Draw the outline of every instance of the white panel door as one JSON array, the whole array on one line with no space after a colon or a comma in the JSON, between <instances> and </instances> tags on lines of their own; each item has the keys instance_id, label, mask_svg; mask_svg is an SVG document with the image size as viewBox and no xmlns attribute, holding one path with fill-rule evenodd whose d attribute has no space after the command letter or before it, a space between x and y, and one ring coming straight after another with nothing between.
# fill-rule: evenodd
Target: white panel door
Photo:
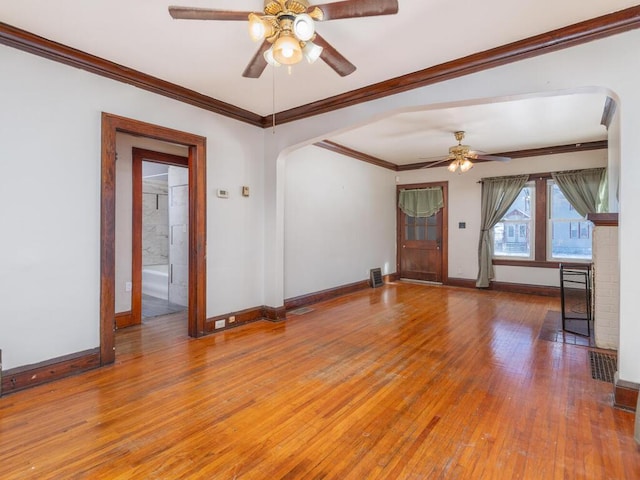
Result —
<instances>
[{"instance_id":1,"label":"white panel door","mask_svg":"<svg viewBox=\"0 0 640 480\"><path fill-rule=\"evenodd\" d=\"M169 206L169 301L178 305L188 306L189 252L188 234L189 230L188 195L188 169L183 167L170 166L168 174Z\"/></svg>"}]
</instances>

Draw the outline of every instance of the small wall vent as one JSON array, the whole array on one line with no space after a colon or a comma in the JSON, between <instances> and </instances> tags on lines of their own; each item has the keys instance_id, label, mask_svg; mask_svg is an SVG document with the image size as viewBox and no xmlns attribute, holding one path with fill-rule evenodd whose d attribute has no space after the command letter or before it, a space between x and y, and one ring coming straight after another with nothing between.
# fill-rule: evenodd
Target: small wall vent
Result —
<instances>
[{"instance_id":1,"label":"small wall vent","mask_svg":"<svg viewBox=\"0 0 640 480\"><path fill-rule=\"evenodd\" d=\"M370 270L370 283L372 288L375 288L384 285L384 282L382 277L381 268L375 268Z\"/></svg>"}]
</instances>

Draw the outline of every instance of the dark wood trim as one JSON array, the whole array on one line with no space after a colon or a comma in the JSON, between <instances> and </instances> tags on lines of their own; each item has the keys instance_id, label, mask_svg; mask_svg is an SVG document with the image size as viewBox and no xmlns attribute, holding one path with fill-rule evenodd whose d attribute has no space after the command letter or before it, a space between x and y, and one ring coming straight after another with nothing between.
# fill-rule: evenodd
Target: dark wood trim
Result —
<instances>
[{"instance_id":1,"label":"dark wood trim","mask_svg":"<svg viewBox=\"0 0 640 480\"><path fill-rule=\"evenodd\" d=\"M51 359L35 364L23 366L7 370L2 373L2 386L1 391L3 395L15 392L87 371L96 368L100 366L100 348L92 349Z\"/></svg>"},{"instance_id":2,"label":"dark wood trim","mask_svg":"<svg viewBox=\"0 0 640 480\"><path fill-rule=\"evenodd\" d=\"M100 267L101 288L100 293L100 364L103 365L115 362L115 337L114 333L115 299L115 190L116 132L126 133L189 146L189 213L190 217L189 236L189 309L188 313L189 335L195 337L204 335L206 315L206 177L206 139L207 138L106 113L102 113L101 163L102 167L101 192L101 239L100 250L101 254Z\"/></svg>"},{"instance_id":3,"label":"dark wood trim","mask_svg":"<svg viewBox=\"0 0 640 480\"><path fill-rule=\"evenodd\" d=\"M556 297L560 298L560 288L553 286L522 284L506 282L499 282L491 281L489 289L491 290L505 292L545 296Z\"/></svg>"},{"instance_id":4,"label":"dark wood trim","mask_svg":"<svg viewBox=\"0 0 640 480\"><path fill-rule=\"evenodd\" d=\"M606 99L601 120L601 125L605 126L608 130L613 119L617 106L616 102L612 98L608 96Z\"/></svg>"},{"instance_id":5,"label":"dark wood trim","mask_svg":"<svg viewBox=\"0 0 640 480\"><path fill-rule=\"evenodd\" d=\"M623 10L574 24L508 44L447 62L409 74L391 79L338 95L280 112L275 115L262 116L174 84L47 39L0 22L0 43L8 46L128 84L253 125L269 128L274 120L278 125L385 97L529 58L549 53L639 28L640 24L640 5Z\"/></svg>"},{"instance_id":6,"label":"dark wood trim","mask_svg":"<svg viewBox=\"0 0 640 480\"><path fill-rule=\"evenodd\" d=\"M47 39L4 23L0 22L0 43L24 51L114 80L135 86L142 89L234 119L257 126L264 126L264 117L186 88L130 68Z\"/></svg>"},{"instance_id":7,"label":"dark wood trim","mask_svg":"<svg viewBox=\"0 0 640 480\"><path fill-rule=\"evenodd\" d=\"M115 328L120 329L140 324L142 321L134 321L134 317L132 315L132 311L119 312L115 314Z\"/></svg>"},{"instance_id":8,"label":"dark wood trim","mask_svg":"<svg viewBox=\"0 0 640 480\"><path fill-rule=\"evenodd\" d=\"M142 251L143 247L142 243L143 217L142 213L143 207L142 176L143 178L142 159L137 149L132 149L132 254L131 277L132 284L131 299L132 320L137 323L142 323Z\"/></svg>"},{"instance_id":9,"label":"dark wood trim","mask_svg":"<svg viewBox=\"0 0 640 480\"><path fill-rule=\"evenodd\" d=\"M534 223L535 227L534 238L534 261L542 263L547 262L547 207L548 203L547 196L547 179L537 175L534 181L535 183L535 216Z\"/></svg>"},{"instance_id":10,"label":"dark wood trim","mask_svg":"<svg viewBox=\"0 0 640 480\"><path fill-rule=\"evenodd\" d=\"M287 311L292 310L327 300L345 295L369 288L372 288L368 279L352 283L331 288L324 290L289 298L284 300L284 306Z\"/></svg>"},{"instance_id":11,"label":"dark wood trim","mask_svg":"<svg viewBox=\"0 0 640 480\"><path fill-rule=\"evenodd\" d=\"M539 156L570 153L604 149L608 149L608 140L598 141L580 143L576 144L560 145L519 150L515 151L491 153L493 155L509 157L513 159L534 157ZM405 171L425 168L437 162L433 161L400 165L396 166L398 171ZM443 162L432 168L447 167L450 162ZM482 163L488 160L474 160L474 163ZM536 177L540 174L535 174ZM550 173L547 175L550 177Z\"/></svg>"},{"instance_id":12,"label":"dark wood trim","mask_svg":"<svg viewBox=\"0 0 640 480\"><path fill-rule=\"evenodd\" d=\"M512 266L528 267L547 268L553 268L558 269L561 262L551 261L545 261L525 260L503 259L498 259L494 258L492 261L493 265Z\"/></svg>"},{"instance_id":13,"label":"dark wood trim","mask_svg":"<svg viewBox=\"0 0 640 480\"><path fill-rule=\"evenodd\" d=\"M491 281L489 287L482 290L488 290L515 293L537 295L543 296L560 297L560 287L540 285L520 284L508 282L499 282ZM470 288L476 288L476 280L459 278L449 278L446 285L455 287Z\"/></svg>"},{"instance_id":14,"label":"dark wood trim","mask_svg":"<svg viewBox=\"0 0 640 480\"><path fill-rule=\"evenodd\" d=\"M397 77L325 99L277 113L275 119L277 125L294 121L396 94L522 60L546 54L638 28L640 27L640 6L634 6L627 9L584 21L498 47L447 62L403 76ZM271 117L263 117L263 128L271 125Z\"/></svg>"},{"instance_id":15,"label":"dark wood trim","mask_svg":"<svg viewBox=\"0 0 640 480\"><path fill-rule=\"evenodd\" d=\"M586 218L591 221L596 226L618 226L618 222L619 218L618 213L589 213Z\"/></svg>"},{"instance_id":16,"label":"dark wood trim","mask_svg":"<svg viewBox=\"0 0 640 480\"><path fill-rule=\"evenodd\" d=\"M140 324L142 320L142 242L143 219L142 215L143 205L143 191L142 162L146 160L164 164L189 168L189 158L171 154L133 147L132 152L132 269L131 273L132 283L131 301L132 321L136 324Z\"/></svg>"},{"instance_id":17,"label":"dark wood trim","mask_svg":"<svg viewBox=\"0 0 640 480\"><path fill-rule=\"evenodd\" d=\"M364 153L325 139L325 140L315 143L314 145L358 160L395 171L399 170L396 164L377 158Z\"/></svg>"},{"instance_id":18,"label":"dark wood trim","mask_svg":"<svg viewBox=\"0 0 640 480\"><path fill-rule=\"evenodd\" d=\"M620 380L616 378L614 389L614 407L635 412L638 400L640 385L636 383Z\"/></svg>"},{"instance_id":19,"label":"dark wood trim","mask_svg":"<svg viewBox=\"0 0 640 480\"><path fill-rule=\"evenodd\" d=\"M264 306L260 306L226 314L208 318L205 323L205 332L209 334L233 328L260 320L265 319ZM222 319L226 320L225 327L217 329L215 327L215 322ZM235 317L233 322L229 322L229 317Z\"/></svg>"},{"instance_id":20,"label":"dark wood trim","mask_svg":"<svg viewBox=\"0 0 640 480\"><path fill-rule=\"evenodd\" d=\"M152 161L152 162L188 168L189 164L188 161L189 161L188 157L172 154L136 147L132 147L132 156L144 160Z\"/></svg>"},{"instance_id":21,"label":"dark wood trim","mask_svg":"<svg viewBox=\"0 0 640 480\"><path fill-rule=\"evenodd\" d=\"M476 288L476 279L470 279L450 277L444 284L448 286L466 288Z\"/></svg>"},{"instance_id":22,"label":"dark wood trim","mask_svg":"<svg viewBox=\"0 0 640 480\"><path fill-rule=\"evenodd\" d=\"M286 320L287 315L286 314L286 310L287 310L285 306L275 307L263 306L263 317L267 320L274 322L280 322Z\"/></svg>"},{"instance_id":23,"label":"dark wood trim","mask_svg":"<svg viewBox=\"0 0 640 480\"><path fill-rule=\"evenodd\" d=\"M400 227L401 229L401 217L402 213L398 205L399 194L400 190L407 189L442 187L444 204L442 211L442 225L441 272L441 280L444 285L448 282L448 201L448 181L442 182L434 182L396 185L396 215L397 219L396 230L396 271L400 276L400 256L401 252L398 246L401 242Z\"/></svg>"},{"instance_id":24,"label":"dark wood trim","mask_svg":"<svg viewBox=\"0 0 640 480\"><path fill-rule=\"evenodd\" d=\"M364 280L324 290L286 299L284 300L286 312L292 310L335 298L369 288L371 288L370 280ZM393 273L382 276L385 283L398 281L400 278L398 273Z\"/></svg>"},{"instance_id":25,"label":"dark wood trim","mask_svg":"<svg viewBox=\"0 0 640 480\"><path fill-rule=\"evenodd\" d=\"M513 151L495 153L495 155L513 158L526 158L538 156L561 154L596 150L607 149L608 147L608 140L602 140L600 141L596 141L572 144L551 146Z\"/></svg>"}]
</instances>

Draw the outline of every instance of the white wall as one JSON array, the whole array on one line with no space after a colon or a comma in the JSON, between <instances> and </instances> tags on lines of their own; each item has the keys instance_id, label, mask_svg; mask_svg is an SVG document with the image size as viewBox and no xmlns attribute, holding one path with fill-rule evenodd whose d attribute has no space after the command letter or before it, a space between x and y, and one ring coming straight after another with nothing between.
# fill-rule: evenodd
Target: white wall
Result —
<instances>
[{"instance_id":1,"label":"white wall","mask_svg":"<svg viewBox=\"0 0 640 480\"><path fill-rule=\"evenodd\" d=\"M284 271L285 299L367 279L371 268L382 267L383 274L394 273L396 269L395 246L396 241L395 172L313 146L308 146L291 153L286 160L284 239Z\"/></svg>"},{"instance_id":2,"label":"white wall","mask_svg":"<svg viewBox=\"0 0 640 480\"><path fill-rule=\"evenodd\" d=\"M101 112L107 112L207 137L207 315L211 316L264 304L264 206L263 130L148 92L0 45L0 157L3 161L4 174L0 178L0 217L3 226L0 238L0 347L3 351L3 368L8 369L94 348L99 345L100 241L100 164ZM224 201L215 197L215 188L227 188L232 194ZM239 193L242 185L251 186L251 197L245 198Z\"/></svg>"},{"instance_id":3,"label":"white wall","mask_svg":"<svg viewBox=\"0 0 640 480\"><path fill-rule=\"evenodd\" d=\"M131 281L132 261L132 148L136 147L175 155L188 156L188 148L183 146L168 143L146 138L117 133L116 138L116 150L117 154L116 169L116 189L115 254L116 258L115 273L115 313L124 312L131 310L131 292L126 292L125 283Z\"/></svg>"},{"instance_id":4,"label":"white wall","mask_svg":"<svg viewBox=\"0 0 640 480\"><path fill-rule=\"evenodd\" d=\"M635 213L640 201L640 162L636 161L640 146L640 75L637 47L640 42L640 30L634 30L613 36L447 81L434 84L280 126L275 134L266 138L265 148L267 175L265 198L268 206L265 227L265 298L274 305L284 298L284 269L281 260L284 249L284 173L283 166L290 149L325 138L333 132L338 132L398 109L463 101L476 102L483 99L504 98L523 95L550 94L588 87L605 88L619 99L620 117L620 230L620 256L621 318L620 322L619 377L624 380L640 383L640 324L637 320L637 273L640 269L640 255L637 251L637 240L640 236L640 217Z\"/></svg>"},{"instance_id":5,"label":"white wall","mask_svg":"<svg viewBox=\"0 0 640 480\"><path fill-rule=\"evenodd\" d=\"M451 173L444 167L415 170L397 173L402 184L444 181L449 181L449 277L468 279L476 279L478 260L477 252L480 228L481 186L478 182L481 178L519 174L588 168L607 165L607 149L583 152L514 159L508 163L494 162L476 163L472 169L463 174ZM495 266L496 281L537 285L559 286L559 274L557 269L505 266ZM466 229L458 229L459 222L466 222Z\"/></svg>"}]
</instances>

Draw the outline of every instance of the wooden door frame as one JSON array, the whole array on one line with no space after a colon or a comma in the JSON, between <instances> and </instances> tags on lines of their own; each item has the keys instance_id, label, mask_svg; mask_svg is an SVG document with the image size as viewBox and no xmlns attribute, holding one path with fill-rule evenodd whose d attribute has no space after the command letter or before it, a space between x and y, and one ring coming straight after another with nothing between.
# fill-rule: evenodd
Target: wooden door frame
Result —
<instances>
[{"instance_id":1,"label":"wooden door frame","mask_svg":"<svg viewBox=\"0 0 640 480\"><path fill-rule=\"evenodd\" d=\"M442 234L441 257L441 268L442 284L448 284L449 277L448 276L448 181L436 182L396 185L397 236L396 247L396 270L399 278L401 271L401 267L400 260L401 250L400 246L401 242L401 236L402 212L399 208L398 202L400 190L407 189L412 189L441 187L443 192L443 197L444 205L442 209Z\"/></svg>"},{"instance_id":2,"label":"wooden door frame","mask_svg":"<svg viewBox=\"0 0 640 480\"><path fill-rule=\"evenodd\" d=\"M206 316L206 138L200 136L102 112L101 122L101 193L100 294L100 365L106 365L115 362L115 209L116 165L116 136L118 132L184 145L189 148L188 162L190 187L189 192L189 286L188 331L190 336L197 337L204 335Z\"/></svg>"},{"instance_id":3,"label":"wooden door frame","mask_svg":"<svg viewBox=\"0 0 640 480\"><path fill-rule=\"evenodd\" d=\"M136 147L132 147L132 266L131 277L132 281L131 304L131 316L132 324L140 324L142 317L142 241L143 219L142 211L143 207L143 188L142 161L149 161L169 165L189 168L189 158Z\"/></svg>"}]
</instances>

